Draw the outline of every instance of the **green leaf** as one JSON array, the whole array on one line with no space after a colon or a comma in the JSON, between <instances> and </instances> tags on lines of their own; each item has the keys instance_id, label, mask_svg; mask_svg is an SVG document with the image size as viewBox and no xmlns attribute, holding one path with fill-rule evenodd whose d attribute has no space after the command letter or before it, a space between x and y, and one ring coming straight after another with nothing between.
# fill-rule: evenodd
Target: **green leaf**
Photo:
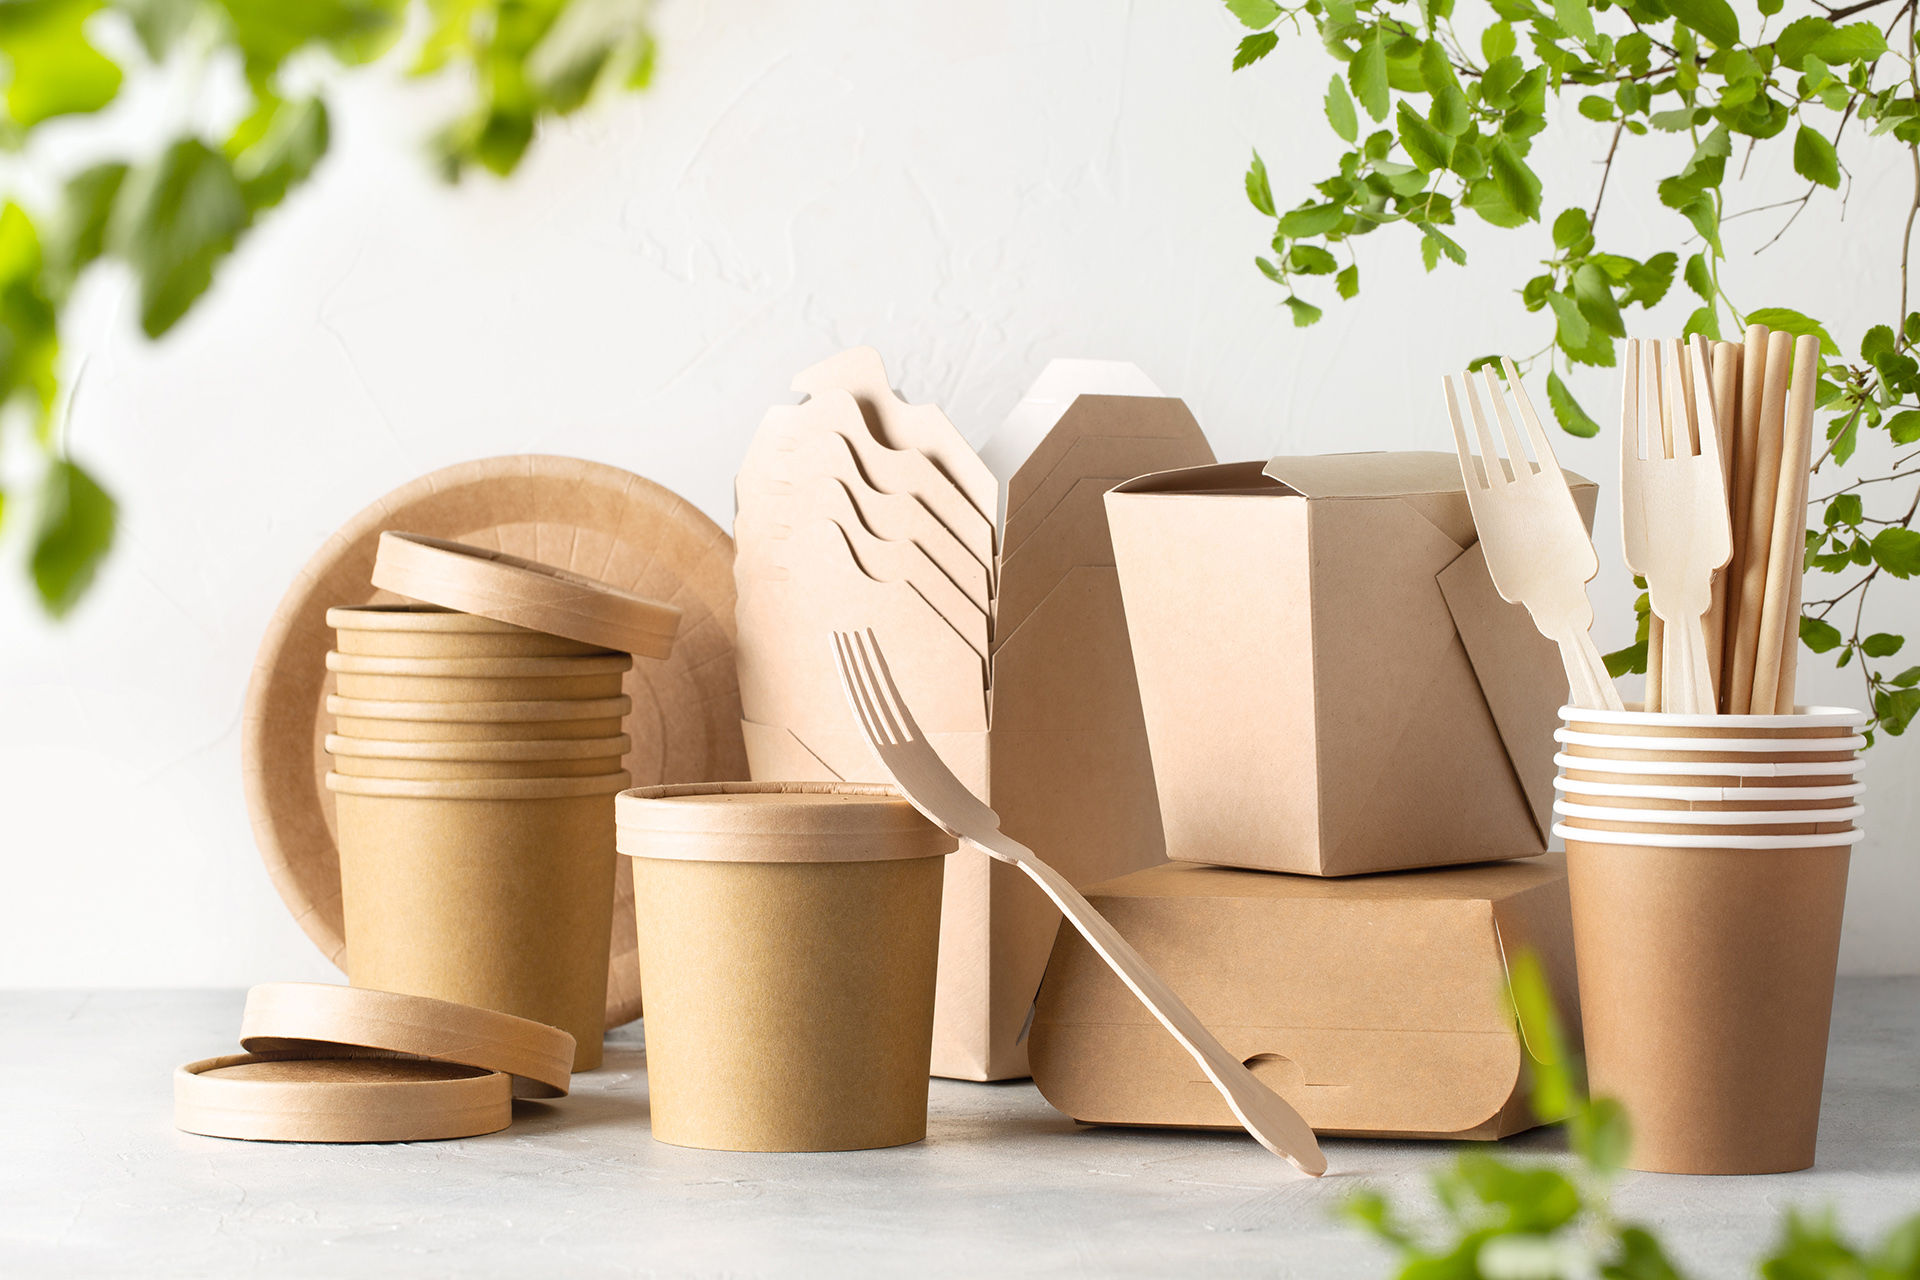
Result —
<instances>
[{"instance_id":1,"label":"green leaf","mask_svg":"<svg viewBox=\"0 0 1920 1280\"><path fill-rule=\"evenodd\" d=\"M1231 70L1237 71L1251 65L1263 58L1277 46L1279 37L1277 33L1270 31L1253 33L1245 37L1239 42L1231 64Z\"/></svg>"},{"instance_id":2,"label":"green leaf","mask_svg":"<svg viewBox=\"0 0 1920 1280\"><path fill-rule=\"evenodd\" d=\"M1377 30L1366 35L1348 66L1348 80L1355 96L1374 121L1383 121L1387 115L1389 103L1389 87L1384 43Z\"/></svg>"},{"instance_id":3,"label":"green leaf","mask_svg":"<svg viewBox=\"0 0 1920 1280\"><path fill-rule=\"evenodd\" d=\"M1869 635L1862 643L1863 652L1869 657L1874 658L1888 657L1898 653L1904 644L1904 636L1881 632Z\"/></svg>"},{"instance_id":4,"label":"green leaf","mask_svg":"<svg viewBox=\"0 0 1920 1280\"><path fill-rule=\"evenodd\" d=\"M47 248L47 288L54 297L63 297L80 273L103 253L106 229L114 202L129 168L123 163L106 163L84 170L68 180L64 193L63 207L55 233L49 237Z\"/></svg>"},{"instance_id":5,"label":"green leaf","mask_svg":"<svg viewBox=\"0 0 1920 1280\"><path fill-rule=\"evenodd\" d=\"M1896 691L1875 693L1874 709L1881 728L1891 736L1899 736L1905 731L1916 713L1920 711L1920 689L1904 688ZM1780 1271L1773 1274L1791 1276L1793 1272ZM1821 1274L1803 1271L1798 1274Z\"/></svg>"},{"instance_id":6,"label":"green leaf","mask_svg":"<svg viewBox=\"0 0 1920 1280\"><path fill-rule=\"evenodd\" d=\"M1273 0L1225 0L1226 7L1245 27L1257 30L1271 25L1279 18L1282 8Z\"/></svg>"},{"instance_id":7,"label":"green leaf","mask_svg":"<svg viewBox=\"0 0 1920 1280\"><path fill-rule=\"evenodd\" d=\"M1512 208L1529 220L1537 220L1541 201L1541 184L1538 178L1518 155L1510 144L1503 139L1494 143L1489 155L1490 174L1501 194Z\"/></svg>"},{"instance_id":8,"label":"green leaf","mask_svg":"<svg viewBox=\"0 0 1920 1280\"><path fill-rule=\"evenodd\" d=\"M1307 327L1318 321L1324 315L1321 309L1291 294L1284 302L1292 314L1295 327Z\"/></svg>"},{"instance_id":9,"label":"green leaf","mask_svg":"<svg viewBox=\"0 0 1920 1280\"><path fill-rule=\"evenodd\" d=\"M1722 255L1718 214L1711 200L1703 197L1688 204L1680 210L1701 236L1713 249L1717 255Z\"/></svg>"},{"instance_id":10,"label":"green leaf","mask_svg":"<svg viewBox=\"0 0 1920 1280\"><path fill-rule=\"evenodd\" d=\"M1596 35L1588 0L1553 0L1553 13L1556 23L1568 33L1583 44L1593 43Z\"/></svg>"},{"instance_id":11,"label":"green leaf","mask_svg":"<svg viewBox=\"0 0 1920 1280\"><path fill-rule=\"evenodd\" d=\"M1920 683L1920 666L1915 666L1904 671L1894 677L1891 683L1900 687L1911 687Z\"/></svg>"},{"instance_id":12,"label":"green leaf","mask_svg":"<svg viewBox=\"0 0 1920 1280\"><path fill-rule=\"evenodd\" d=\"M1647 668L1647 640L1641 639L1636 644L1604 655L1604 659L1610 676L1616 679L1629 674L1644 673Z\"/></svg>"},{"instance_id":13,"label":"green leaf","mask_svg":"<svg viewBox=\"0 0 1920 1280\"><path fill-rule=\"evenodd\" d=\"M1562 348L1571 351L1584 348L1591 339L1591 327L1572 295L1560 292L1549 292L1545 299L1554 312L1558 322L1557 341Z\"/></svg>"},{"instance_id":14,"label":"green leaf","mask_svg":"<svg viewBox=\"0 0 1920 1280\"><path fill-rule=\"evenodd\" d=\"M1567 208L1557 216L1552 226L1552 235L1555 246L1562 250L1570 250L1590 237L1591 225L1588 216L1584 210L1577 208Z\"/></svg>"},{"instance_id":15,"label":"green leaf","mask_svg":"<svg viewBox=\"0 0 1920 1280\"><path fill-rule=\"evenodd\" d=\"M1775 54L1779 65L1794 70L1802 70L1804 57L1815 50L1816 45L1834 31L1833 24L1825 18L1806 16L1795 20L1782 29L1774 42Z\"/></svg>"},{"instance_id":16,"label":"green leaf","mask_svg":"<svg viewBox=\"0 0 1920 1280\"><path fill-rule=\"evenodd\" d=\"M1308 206L1293 210L1281 216L1278 225L1279 233L1290 238L1309 237L1326 234L1335 230L1346 215L1343 206L1335 202L1314 206Z\"/></svg>"},{"instance_id":17,"label":"green leaf","mask_svg":"<svg viewBox=\"0 0 1920 1280\"><path fill-rule=\"evenodd\" d=\"M1550 371L1546 381L1549 404L1561 428L1570 435L1591 439L1599 433L1600 425L1589 416L1572 396L1557 372Z\"/></svg>"},{"instance_id":18,"label":"green leaf","mask_svg":"<svg viewBox=\"0 0 1920 1280\"><path fill-rule=\"evenodd\" d=\"M1626 330L1605 273L1592 263L1585 263L1574 272L1572 282L1573 292L1582 312L1597 329L1613 337L1622 338L1626 336Z\"/></svg>"},{"instance_id":19,"label":"green leaf","mask_svg":"<svg viewBox=\"0 0 1920 1280\"><path fill-rule=\"evenodd\" d=\"M1905 579L1920 571L1920 532L1898 527L1888 527L1877 533L1868 545L1873 561L1893 576Z\"/></svg>"},{"instance_id":20,"label":"green leaf","mask_svg":"<svg viewBox=\"0 0 1920 1280\"><path fill-rule=\"evenodd\" d=\"M1809 125L1802 124L1796 135L1793 154L1795 171L1808 180L1833 189L1839 187L1840 173L1837 154L1832 143Z\"/></svg>"},{"instance_id":21,"label":"green leaf","mask_svg":"<svg viewBox=\"0 0 1920 1280\"><path fill-rule=\"evenodd\" d=\"M1873 23L1862 21L1844 26L1822 35L1813 41L1810 51L1830 65L1872 60L1888 52L1888 46L1879 29Z\"/></svg>"},{"instance_id":22,"label":"green leaf","mask_svg":"<svg viewBox=\"0 0 1920 1280\"><path fill-rule=\"evenodd\" d=\"M1718 342L1720 338L1717 314L1712 306L1703 306L1692 312L1682 330L1682 337L1687 340L1697 334L1707 337L1710 342Z\"/></svg>"},{"instance_id":23,"label":"green leaf","mask_svg":"<svg viewBox=\"0 0 1920 1280\"><path fill-rule=\"evenodd\" d=\"M1463 247L1428 222L1422 222L1419 227L1424 238L1423 251L1430 249L1435 253L1442 254L1455 264L1464 266L1468 258ZM1428 270L1432 270L1438 259L1428 264Z\"/></svg>"},{"instance_id":24,"label":"green leaf","mask_svg":"<svg viewBox=\"0 0 1920 1280\"><path fill-rule=\"evenodd\" d=\"M307 179L330 144L330 125L326 106L319 98L310 98L296 103L277 103L259 137L233 155L233 170L249 209L255 213L278 204L290 188Z\"/></svg>"},{"instance_id":25,"label":"green leaf","mask_svg":"<svg viewBox=\"0 0 1920 1280\"><path fill-rule=\"evenodd\" d=\"M1748 325L1762 325L1770 330L1784 332L1799 336L1814 334L1820 338L1822 353L1836 357L1841 355L1840 348L1819 322L1797 311L1787 308L1772 307L1757 309L1747 314Z\"/></svg>"},{"instance_id":26,"label":"green leaf","mask_svg":"<svg viewBox=\"0 0 1920 1280\"><path fill-rule=\"evenodd\" d=\"M1905 410L1894 415L1886 424L1893 442L1897 444L1908 444L1920 439L1920 411L1912 410Z\"/></svg>"},{"instance_id":27,"label":"green leaf","mask_svg":"<svg viewBox=\"0 0 1920 1280\"><path fill-rule=\"evenodd\" d=\"M1422 82L1431 99L1428 121L1437 130L1450 137L1460 137L1473 126L1470 107L1444 49L1436 39L1423 43L1419 63Z\"/></svg>"},{"instance_id":28,"label":"green leaf","mask_svg":"<svg viewBox=\"0 0 1920 1280\"><path fill-rule=\"evenodd\" d=\"M42 485L37 526L31 556L31 571L44 608L55 617L65 616L84 594L114 539L116 508L114 501L80 466L64 458L52 462Z\"/></svg>"},{"instance_id":29,"label":"green leaf","mask_svg":"<svg viewBox=\"0 0 1920 1280\"><path fill-rule=\"evenodd\" d=\"M58 353L57 315L43 287L43 257L37 233L25 211L10 202L0 212L0 406L10 402L23 391L32 394L37 411L36 419L43 423L52 406L57 387L54 364Z\"/></svg>"},{"instance_id":30,"label":"green leaf","mask_svg":"<svg viewBox=\"0 0 1920 1280\"><path fill-rule=\"evenodd\" d=\"M1256 149L1249 169L1245 176L1245 190L1250 202L1258 212L1269 217L1277 216L1267 171L1262 159Z\"/></svg>"},{"instance_id":31,"label":"green leaf","mask_svg":"<svg viewBox=\"0 0 1920 1280\"><path fill-rule=\"evenodd\" d=\"M1721 49L1731 48L1739 42L1738 20L1727 0L1660 0L1665 8L1678 20L1707 38Z\"/></svg>"},{"instance_id":32,"label":"green leaf","mask_svg":"<svg viewBox=\"0 0 1920 1280\"><path fill-rule=\"evenodd\" d=\"M1704 301L1710 304L1714 301L1715 291L1709 265L1705 253L1696 253L1689 258L1684 269L1684 280L1688 287Z\"/></svg>"},{"instance_id":33,"label":"green leaf","mask_svg":"<svg viewBox=\"0 0 1920 1280\"><path fill-rule=\"evenodd\" d=\"M1842 633L1835 627L1822 619L1802 615L1798 629L1801 639L1814 653L1826 653L1840 646L1845 641Z\"/></svg>"},{"instance_id":34,"label":"green leaf","mask_svg":"<svg viewBox=\"0 0 1920 1280\"><path fill-rule=\"evenodd\" d=\"M1332 253L1321 247L1303 243L1295 243L1288 254L1288 264L1291 270L1308 275L1325 275L1334 273L1338 265Z\"/></svg>"},{"instance_id":35,"label":"green leaf","mask_svg":"<svg viewBox=\"0 0 1920 1280\"><path fill-rule=\"evenodd\" d=\"M1597 121L1610 121L1614 115L1614 103L1608 99L1597 95L1587 95L1581 99L1578 105L1579 113L1586 118Z\"/></svg>"},{"instance_id":36,"label":"green leaf","mask_svg":"<svg viewBox=\"0 0 1920 1280\"><path fill-rule=\"evenodd\" d=\"M1483 56L1489 64L1498 62L1514 53L1517 47L1514 33L1510 22L1504 21L1489 26L1483 33L1481 43Z\"/></svg>"},{"instance_id":37,"label":"green leaf","mask_svg":"<svg viewBox=\"0 0 1920 1280\"><path fill-rule=\"evenodd\" d=\"M1257 268L1270 280L1277 284L1284 284L1284 278L1282 273L1274 263L1265 257L1258 255L1255 259Z\"/></svg>"},{"instance_id":38,"label":"green leaf","mask_svg":"<svg viewBox=\"0 0 1920 1280\"><path fill-rule=\"evenodd\" d=\"M87 18L102 7L101 0L13 0L0 6L0 49L10 66L11 78L6 91L7 112L17 124L28 128L55 116L96 112L115 99L123 77L119 67L89 43L82 28Z\"/></svg>"},{"instance_id":39,"label":"green leaf","mask_svg":"<svg viewBox=\"0 0 1920 1280\"><path fill-rule=\"evenodd\" d=\"M1325 113L1330 124L1338 136L1351 145L1356 141L1358 134L1358 123L1353 101L1340 77L1336 74L1331 77L1324 101Z\"/></svg>"},{"instance_id":40,"label":"green leaf","mask_svg":"<svg viewBox=\"0 0 1920 1280\"><path fill-rule=\"evenodd\" d=\"M210 285L214 264L229 251L250 217L244 194L226 158L194 138L178 140L161 155L127 177L109 222L107 240L113 251L133 268L140 282L142 327L150 338L166 332Z\"/></svg>"},{"instance_id":41,"label":"green leaf","mask_svg":"<svg viewBox=\"0 0 1920 1280\"><path fill-rule=\"evenodd\" d=\"M1403 99L1399 102L1396 113L1396 122L1402 147L1413 162L1423 173L1445 170L1451 155L1452 139L1436 130Z\"/></svg>"},{"instance_id":42,"label":"green leaf","mask_svg":"<svg viewBox=\"0 0 1920 1280\"><path fill-rule=\"evenodd\" d=\"M1359 290L1359 276L1357 264L1351 264L1339 272L1336 278L1336 291L1342 299L1349 300L1356 296Z\"/></svg>"},{"instance_id":43,"label":"green leaf","mask_svg":"<svg viewBox=\"0 0 1920 1280\"><path fill-rule=\"evenodd\" d=\"M1864 514L1862 498L1857 494L1848 493L1836 496L1828 505L1824 513L1823 522L1826 528L1831 529L1841 526L1853 527L1859 524Z\"/></svg>"},{"instance_id":44,"label":"green leaf","mask_svg":"<svg viewBox=\"0 0 1920 1280\"><path fill-rule=\"evenodd\" d=\"M310 45L323 46L337 58L350 64L365 63L385 52L400 35L405 4L400 0L217 0L228 17L234 40L241 52L250 82L263 86L291 54ZM471 12L470 4L460 7Z\"/></svg>"},{"instance_id":45,"label":"green leaf","mask_svg":"<svg viewBox=\"0 0 1920 1280\"><path fill-rule=\"evenodd\" d=\"M1670 288L1677 259L1672 252L1662 252L1631 268L1625 281L1626 289L1620 300L1622 305L1639 305L1646 309L1656 305Z\"/></svg>"}]
</instances>

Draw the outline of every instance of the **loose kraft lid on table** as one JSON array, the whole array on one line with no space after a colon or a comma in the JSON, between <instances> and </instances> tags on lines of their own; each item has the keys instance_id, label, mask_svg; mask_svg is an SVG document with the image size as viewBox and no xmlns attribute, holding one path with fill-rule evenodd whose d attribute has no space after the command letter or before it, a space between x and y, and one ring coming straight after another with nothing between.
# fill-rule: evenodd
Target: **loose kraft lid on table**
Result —
<instances>
[{"instance_id":1,"label":"loose kraft lid on table","mask_svg":"<svg viewBox=\"0 0 1920 1280\"><path fill-rule=\"evenodd\" d=\"M333 796L323 782L332 765L323 745L337 715L355 715L358 708L328 706L334 682L323 661L336 640L325 613L334 606L400 602L371 583L381 531L401 529L496 549L575 572L682 610L671 656L635 664L623 677L623 698L556 708L556 718L617 715L632 707L625 728L634 742L622 765L641 784L747 777L736 674L732 541L716 524L669 490L622 469L574 459L527 455L463 463L416 479L365 509L335 533L296 576L263 636L250 683L243 726L243 763L248 805L257 845L283 902L324 955L344 970L346 959ZM640 984L630 880L617 877L607 1015L609 1027L640 1016ZM437 712L386 705L364 715L424 719L525 719L526 707L475 703Z\"/></svg>"},{"instance_id":2,"label":"loose kraft lid on table","mask_svg":"<svg viewBox=\"0 0 1920 1280\"><path fill-rule=\"evenodd\" d=\"M522 1097L556 1097L568 1094L575 1049L574 1037L562 1029L501 1012L421 996L329 984L271 982L250 989L241 1026L240 1044L251 1052L313 1051L329 1046L347 1046L405 1054L504 1073L515 1077L514 1092Z\"/></svg>"},{"instance_id":3,"label":"loose kraft lid on table","mask_svg":"<svg viewBox=\"0 0 1920 1280\"><path fill-rule=\"evenodd\" d=\"M476 1067L370 1051L342 1049L332 1055L303 1049L223 1056L185 1064L174 1072L175 1127L206 1136L270 1141L347 1143L425 1141L475 1136L505 1129L512 1120L512 1087L509 1075Z\"/></svg>"},{"instance_id":4,"label":"loose kraft lid on table","mask_svg":"<svg viewBox=\"0 0 1920 1280\"><path fill-rule=\"evenodd\" d=\"M625 791L616 798L617 848L628 856L703 861L781 862L851 862L941 856L954 850L958 841L925 818L896 789L878 784L807 782L723 782L656 786Z\"/></svg>"},{"instance_id":5,"label":"loose kraft lid on table","mask_svg":"<svg viewBox=\"0 0 1920 1280\"><path fill-rule=\"evenodd\" d=\"M680 620L680 609L565 569L497 551L411 532L382 532L372 579L375 586L421 601L563 637L657 659L670 655Z\"/></svg>"}]
</instances>

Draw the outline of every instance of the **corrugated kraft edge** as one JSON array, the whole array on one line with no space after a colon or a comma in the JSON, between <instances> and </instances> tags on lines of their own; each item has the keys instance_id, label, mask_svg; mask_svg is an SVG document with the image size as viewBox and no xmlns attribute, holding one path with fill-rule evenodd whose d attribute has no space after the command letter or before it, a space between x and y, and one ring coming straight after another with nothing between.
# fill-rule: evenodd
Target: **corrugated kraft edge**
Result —
<instances>
[{"instance_id":1,"label":"corrugated kraft edge","mask_svg":"<svg viewBox=\"0 0 1920 1280\"><path fill-rule=\"evenodd\" d=\"M216 1137L261 1141L346 1143L426 1141L476 1136L505 1129L512 1120L511 1077L497 1071L447 1080L295 1082L223 1079L206 1073L257 1062L310 1061L318 1057L392 1060L396 1055L371 1053L324 1055L296 1052L230 1055L190 1062L174 1071L175 1125L183 1131Z\"/></svg>"},{"instance_id":2,"label":"corrugated kraft edge","mask_svg":"<svg viewBox=\"0 0 1920 1280\"><path fill-rule=\"evenodd\" d=\"M576 1039L565 1030L505 1013L426 997L333 984L287 982L256 985L249 991L239 1041L250 1052L311 1050L313 1045L344 1045L395 1052L512 1074L515 1097L564 1097L569 1091Z\"/></svg>"},{"instance_id":3,"label":"corrugated kraft edge","mask_svg":"<svg viewBox=\"0 0 1920 1280\"><path fill-rule=\"evenodd\" d=\"M503 553L412 533L383 531L371 580L375 586L430 603L568 638L653 658L669 657L680 620L680 609L568 571Z\"/></svg>"}]
</instances>

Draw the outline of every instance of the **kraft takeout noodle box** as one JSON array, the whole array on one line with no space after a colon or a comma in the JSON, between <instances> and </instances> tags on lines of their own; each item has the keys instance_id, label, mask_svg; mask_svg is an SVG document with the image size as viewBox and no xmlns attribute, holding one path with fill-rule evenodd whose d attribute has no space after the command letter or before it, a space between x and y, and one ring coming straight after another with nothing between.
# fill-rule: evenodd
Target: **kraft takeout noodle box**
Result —
<instances>
[{"instance_id":1,"label":"kraft takeout noodle box","mask_svg":"<svg viewBox=\"0 0 1920 1280\"><path fill-rule=\"evenodd\" d=\"M1105 495L1166 841L1171 859L1328 876L1534 855L1546 848L1552 822L1554 734L1567 685L1557 648L1539 635L1524 607L1502 601L1489 578L1453 454L1416 452L1292 457L1190 468L1135 478ZM1567 473L1577 505L1590 526L1597 493L1595 483Z\"/></svg>"},{"instance_id":2,"label":"kraft takeout noodle box","mask_svg":"<svg viewBox=\"0 0 1920 1280\"><path fill-rule=\"evenodd\" d=\"M1088 888L1085 894L1233 1053L1321 1133L1369 1137L1494 1139L1531 1127L1529 1056L1503 1000L1508 963L1525 947L1540 957L1573 1044L1578 1044L1579 1018L1567 877L1561 856L1335 880L1173 862ZM1238 1125L1217 1092L1176 1043L1074 932L1061 931L1041 989L1030 1038L1035 1082L1050 1103L1081 1122L1232 1129Z\"/></svg>"}]
</instances>

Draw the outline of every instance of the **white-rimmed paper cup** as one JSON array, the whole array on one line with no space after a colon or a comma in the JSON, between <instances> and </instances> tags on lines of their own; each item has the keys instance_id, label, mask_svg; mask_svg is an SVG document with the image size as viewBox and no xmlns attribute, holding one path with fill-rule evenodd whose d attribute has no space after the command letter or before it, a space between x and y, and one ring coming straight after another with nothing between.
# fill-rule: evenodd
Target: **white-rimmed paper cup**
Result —
<instances>
[{"instance_id":1,"label":"white-rimmed paper cup","mask_svg":"<svg viewBox=\"0 0 1920 1280\"><path fill-rule=\"evenodd\" d=\"M1640 809L1573 803L1557 798L1553 809L1572 828L1592 831L1685 834L1706 830L1749 835L1834 833L1849 830L1864 808L1858 805L1827 809L1753 810Z\"/></svg>"},{"instance_id":2,"label":"white-rimmed paper cup","mask_svg":"<svg viewBox=\"0 0 1920 1280\"><path fill-rule=\"evenodd\" d=\"M1803 835L1733 835L1697 828L1694 835L1600 832L1562 822L1553 829L1566 843L1587 1060L1592 1092L1619 1099L1634 1122L1628 1168L1696 1174L1753 1174L1804 1169L1813 1163L1849 854L1861 831Z\"/></svg>"},{"instance_id":3,"label":"white-rimmed paper cup","mask_svg":"<svg viewBox=\"0 0 1920 1280\"><path fill-rule=\"evenodd\" d=\"M1628 810L1691 810L1748 812L1769 810L1835 809L1853 805L1865 790L1865 784L1856 782L1832 786L1759 788L1692 786L1641 785L1590 781L1562 777L1555 780L1555 788L1572 803Z\"/></svg>"},{"instance_id":4,"label":"white-rimmed paper cup","mask_svg":"<svg viewBox=\"0 0 1920 1280\"><path fill-rule=\"evenodd\" d=\"M1615 760L1558 753L1553 760L1565 779L1642 786L1685 786L1762 791L1771 788L1815 787L1850 783L1867 764L1866 758L1781 763L1746 758L1720 762L1688 761Z\"/></svg>"}]
</instances>

